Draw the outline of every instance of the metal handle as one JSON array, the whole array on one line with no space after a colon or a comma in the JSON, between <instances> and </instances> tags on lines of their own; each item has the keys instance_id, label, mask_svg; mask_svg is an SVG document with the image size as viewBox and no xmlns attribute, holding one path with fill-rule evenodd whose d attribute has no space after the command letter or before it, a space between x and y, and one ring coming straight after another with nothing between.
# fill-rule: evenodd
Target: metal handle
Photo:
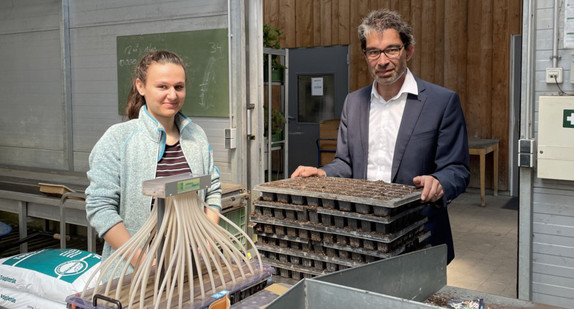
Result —
<instances>
[{"instance_id":1,"label":"metal handle","mask_svg":"<svg viewBox=\"0 0 574 309\"><path fill-rule=\"evenodd\" d=\"M97 301L98 299L102 299L103 301L110 302L116 305L118 309L122 309L122 305L120 301L100 294L95 294L93 298L93 305L96 309L97 307Z\"/></svg>"}]
</instances>

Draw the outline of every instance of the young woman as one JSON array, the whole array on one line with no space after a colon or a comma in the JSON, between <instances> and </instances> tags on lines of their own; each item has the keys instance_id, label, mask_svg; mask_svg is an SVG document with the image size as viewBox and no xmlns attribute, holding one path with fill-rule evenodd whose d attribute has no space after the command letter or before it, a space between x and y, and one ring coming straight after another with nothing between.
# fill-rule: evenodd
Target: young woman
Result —
<instances>
[{"instance_id":1,"label":"young woman","mask_svg":"<svg viewBox=\"0 0 574 309\"><path fill-rule=\"evenodd\" d=\"M86 203L87 217L91 225L106 242L102 255L103 260L127 241L143 224L149 216L152 206L152 197L143 195L142 188L143 181L165 176L187 173L211 175L211 185L208 189L197 192L207 205L217 211L221 211L221 191L219 171L214 165L212 151L205 133L201 128L180 112L185 100L186 90L186 79L185 66L179 56L167 51L152 51L143 57L136 68L126 110L129 121L113 125L104 134L94 147L89 158L90 169L87 174L90 184L86 191ZM206 214L217 223L218 216L206 209ZM129 263L135 265L138 254Z\"/></svg>"}]
</instances>

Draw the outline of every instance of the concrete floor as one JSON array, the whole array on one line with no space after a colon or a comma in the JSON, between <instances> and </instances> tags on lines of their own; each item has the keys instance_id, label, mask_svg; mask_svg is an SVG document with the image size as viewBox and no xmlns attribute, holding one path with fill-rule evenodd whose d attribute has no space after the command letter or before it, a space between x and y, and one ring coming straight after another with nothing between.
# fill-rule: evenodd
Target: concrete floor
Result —
<instances>
[{"instance_id":1,"label":"concrete floor","mask_svg":"<svg viewBox=\"0 0 574 309\"><path fill-rule=\"evenodd\" d=\"M485 208L480 206L480 195L479 190L470 188L449 205L449 215L453 232L455 248L455 258L447 268L447 285L464 288L512 298L517 298L517 256L518 234L518 203L516 198L512 198L505 192L500 193L498 197L494 197L491 192L487 191Z\"/></svg>"}]
</instances>

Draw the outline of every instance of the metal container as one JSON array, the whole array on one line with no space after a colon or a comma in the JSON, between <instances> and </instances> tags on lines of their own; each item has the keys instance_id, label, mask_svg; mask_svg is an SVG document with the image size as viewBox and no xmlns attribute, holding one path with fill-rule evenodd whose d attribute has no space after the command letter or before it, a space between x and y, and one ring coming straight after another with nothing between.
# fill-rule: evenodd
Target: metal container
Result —
<instances>
[{"instance_id":1,"label":"metal container","mask_svg":"<svg viewBox=\"0 0 574 309\"><path fill-rule=\"evenodd\" d=\"M548 309L557 307L536 304L529 301L509 298L455 287L447 286L446 268L446 245L440 245L435 247L424 249L350 269L340 271L299 281L296 285L267 305L265 309L318 308L399 308L403 309L434 308L445 308L428 301L431 297L447 300L454 299L466 300L483 299L485 308L543 308Z\"/></svg>"}]
</instances>

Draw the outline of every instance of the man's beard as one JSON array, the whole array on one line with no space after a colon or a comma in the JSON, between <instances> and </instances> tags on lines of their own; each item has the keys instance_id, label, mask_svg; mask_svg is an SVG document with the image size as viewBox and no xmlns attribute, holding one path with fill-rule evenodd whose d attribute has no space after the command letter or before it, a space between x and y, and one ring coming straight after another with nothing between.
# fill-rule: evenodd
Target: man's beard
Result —
<instances>
[{"instance_id":1,"label":"man's beard","mask_svg":"<svg viewBox=\"0 0 574 309\"><path fill-rule=\"evenodd\" d=\"M397 74L392 79L382 78L373 73L371 73L371 74L378 84L383 85L390 85L394 83L400 79L406 72L408 67L404 66L404 70L403 70Z\"/></svg>"}]
</instances>

